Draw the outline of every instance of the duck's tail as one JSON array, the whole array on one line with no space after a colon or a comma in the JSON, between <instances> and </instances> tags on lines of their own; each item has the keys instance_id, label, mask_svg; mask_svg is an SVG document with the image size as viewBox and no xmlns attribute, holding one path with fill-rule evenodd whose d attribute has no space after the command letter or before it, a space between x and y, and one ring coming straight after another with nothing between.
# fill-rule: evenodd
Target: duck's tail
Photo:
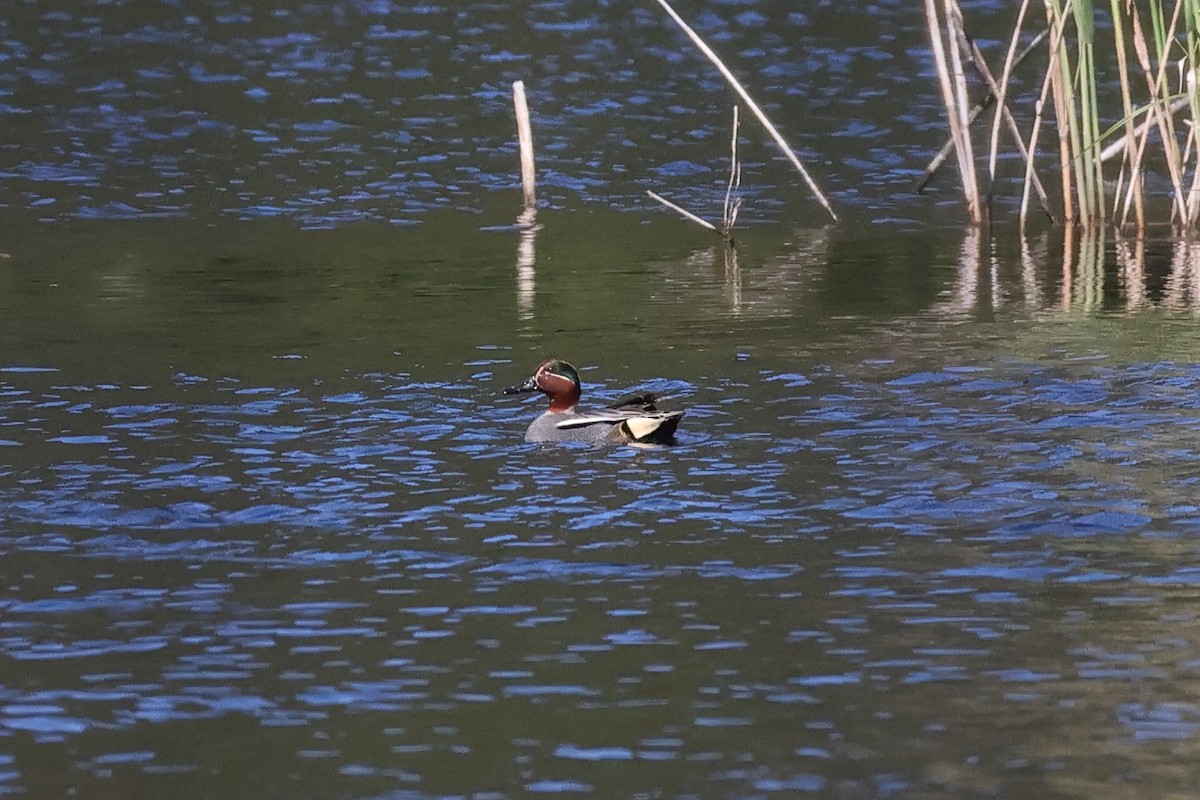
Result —
<instances>
[{"instance_id":1,"label":"duck's tail","mask_svg":"<svg viewBox=\"0 0 1200 800\"><path fill-rule=\"evenodd\" d=\"M634 442L643 443L669 444L673 442L676 429L685 412L681 411L657 412L634 415L622 421L619 427L622 437Z\"/></svg>"}]
</instances>

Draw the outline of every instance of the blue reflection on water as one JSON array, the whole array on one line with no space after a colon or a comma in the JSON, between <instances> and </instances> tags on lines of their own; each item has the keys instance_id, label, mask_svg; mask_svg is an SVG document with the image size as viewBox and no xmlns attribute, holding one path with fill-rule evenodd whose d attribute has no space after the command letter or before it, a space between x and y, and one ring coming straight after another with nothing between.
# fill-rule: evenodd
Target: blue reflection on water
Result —
<instances>
[{"instance_id":1,"label":"blue reflection on water","mask_svg":"<svg viewBox=\"0 0 1200 800\"><path fill-rule=\"evenodd\" d=\"M675 449L533 447L520 441L525 419L503 400L461 403L464 385L494 389L502 380L474 365L476 384L367 375L346 391L322 392L187 379L159 388L54 386L54 373L3 371L0 410L11 458L0 470L0 557L9 568L0 600L0 653L11 665L0 687L0 733L53 742L96 731L135 732L142 725L247 717L266 729L323 730L338 713L381 725L402 712L420 712L451 733L417 732L395 746L412 755L478 743L450 722L467 709L497 706L517 720L533 709L621 720L635 735L553 736L537 724L534 748L568 765L714 759L746 750L746 731L774 730L806 768L776 775L719 764L707 777L764 791L819 790L830 777L813 763L869 761L873 778L912 782L903 769L875 752L844 753L846 738L870 739L877 727L853 723L856 707L879 716L884 741L942 742L937 732L959 724L930 699L951 695L973 721L1024 713L1029 702L1085 706L1135 680L1157 686L1194 667L1195 649L1178 630L1194 618L1180 602L1200 580L1192 545L1200 512L1189 500L1198 449L1179 435L1194 419L1200 370L1187 364L1015 365L919 371L868 380L878 365L806 376L769 372L754 386L728 381L672 385L711 424L707 435L684 431ZM1110 734L1138 743L1195 739L1198 705L1183 698L1147 697L1103 706ZM39 666L57 670L48 683L27 680ZM129 763L163 767L137 747ZM730 398L741 400L738 416L715 413ZM1097 616L1122 620L1113 628L1092 624ZM1131 646L1127 624L1143 634Z\"/></svg>"},{"instance_id":2,"label":"blue reflection on water","mask_svg":"<svg viewBox=\"0 0 1200 800\"><path fill-rule=\"evenodd\" d=\"M646 211L645 188L721 197L727 154L723 145L732 94L709 65L654 8L537 1L515 10L504 3L431 5L328 3L247 11L229 0L214 0L200 9L115 3L47 13L39 4L17 4L0 23L0 115L13 123L7 170L0 172L0 205L36 209L48 219L203 216L214 203L234 217L290 217L315 228L359 219L408 221L441 207L478 210L494 191L514 192L517 184L510 84L526 80L534 106L544 201L555 206L591 201ZM924 40L924 20L917 5L885 2L801 11L757 1L754 8L694 10L692 22L730 60L807 160L839 165L822 178L841 207L891 208L898 203L932 147L928 132L944 127L928 55L907 43ZM792 187L771 163L748 163L743 188L764 215L792 200ZM972 17L986 30L1005 5L977 2ZM886 88L877 79L882 65L890 77Z\"/></svg>"}]
</instances>

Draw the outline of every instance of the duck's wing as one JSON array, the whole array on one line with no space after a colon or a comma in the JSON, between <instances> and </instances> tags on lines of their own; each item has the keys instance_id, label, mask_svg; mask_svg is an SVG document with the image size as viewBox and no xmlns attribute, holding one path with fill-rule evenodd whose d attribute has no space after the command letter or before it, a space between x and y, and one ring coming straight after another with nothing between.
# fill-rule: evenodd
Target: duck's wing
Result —
<instances>
[{"instance_id":1,"label":"duck's wing","mask_svg":"<svg viewBox=\"0 0 1200 800\"><path fill-rule=\"evenodd\" d=\"M555 423L556 427L562 429L573 429L602 424L617 425L634 416L644 413L639 411L635 408L605 408L592 411L571 415L565 419L560 420Z\"/></svg>"},{"instance_id":2,"label":"duck's wing","mask_svg":"<svg viewBox=\"0 0 1200 800\"><path fill-rule=\"evenodd\" d=\"M623 398L608 406L609 409L630 409L642 412L654 412L658 411L656 404L660 398L656 395L652 393L645 393L643 394L630 396Z\"/></svg>"},{"instance_id":3,"label":"duck's wing","mask_svg":"<svg viewBox=\"0 0 1200 800\"><path fill-rule=\"evenodd\" d=\"M628 404L573 416L569 419L557 422L556 426L561 429L574 429L593 425L606 424L613 427L612 435L619 440L643 442L670 443L680 420L684 414L682 410L670 411L644 410L645 404L628 405Z\"/></svg>"}]
</instances>

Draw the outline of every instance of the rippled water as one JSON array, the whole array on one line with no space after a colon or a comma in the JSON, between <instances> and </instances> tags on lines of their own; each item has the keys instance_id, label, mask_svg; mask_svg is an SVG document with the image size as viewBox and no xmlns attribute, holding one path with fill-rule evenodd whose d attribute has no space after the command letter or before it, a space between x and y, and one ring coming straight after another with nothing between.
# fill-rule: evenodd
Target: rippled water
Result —
<instances>
[{"instance_id":1,"label":"rippled water","mask_svg":"<svg viewBox=\"0 0 1200 800\"><path fill-rule=\"evenodd\" d=\"M505 345L486 345L440 380L415 372L346 375L330 385L282 386L178 373L156 384L74 384L55 368L6 367L0 377L0 511L4 590L0 605L2 787L39 794L63 791L214 795L490 797L579 793L597 796L1097 796L1131 781L1168 790L1194 785L1200 700L1193 688L1200 647L1187 630L1196 620L1197 448L1189 436L1199 408L1200 370L1191 364L1050 353L1035 363L1011 353L1012 343L950 345L933 365L948 329L936 319L912 318L898 335L912 357L877 357L857 338L794 364L744 352L724 369L640 383L690 410L674 449L528 446L519 440L536 408L498 395L530 368ZM596 403L626 389L588 370L588 393Z\"/></svg>"},{"instance_id":2,"label":"rippled water","mask_svg":"<svg viewBox=\"0 0 1200 800\"><path fill-rule=\"evenodd\" d=\"M265 6L231 0L195 4L92 1L66 8L19 1L0 21L0 111L7 133L0 141L0 204L54 219L229 215L241 218L284 216L315 227L353 220L413 221L440 207L477 211L512 195L517 173L510 84L526 81L535 118L543 201L555 207L614 206L652 215L666 213L644 196L654 188L700 211L719 208L727 172L728 132L734 95L653 2L401 3L382 0L324 3L296 0ZM936 203L909 195L910 187L943 136L942 114L925 50L925 26L918 7L890 0L861 6L849 20L840 5L753 1L681 10L734 66L843 212L868 218L918 217ZM746 221L825 217L761 130L749 123L744 130ZM1008 12L989 3L971 9L986 47L1001 52L991 38ZM943 200L957 204L952 181Z\"/></svg>"},{"instance_id":3,"label":"rippled water","mask_svg":"<svg viewBox=\"0 0 1200 800\"><path fill-rule=\"evenodd\" d=\"M672 798L739 797L1077 798L1190 796L1200 784L1198 465L1197 252L1192 242L963 233L942 224L960 213L948 182L920 200L904 194L941 135L918 7L890 1L859 7L744 0L687 13L735 64L826 185L845 221L831 228L756 134L744 131L746 223L731 251L645 203L652 187L700 209L718 208L724 189L729 93L650 3L274 3L17 3L0 18L0 585L0 795L105 797ZM688 412L674 448L526 446L521 435L541 405L500 395L550 353L578 364L590 403L653 390ZM544 202L535 227L514 231L515 176L509 83L526 80L535 109ZM982 24L1012 12L988 2L969 11Z\"/></svg>"},{"instance_id":4,"label":"rippled water","mask_svg":"<svg viewBox=\"0 0 1200 800\"><path fill-rule=\"evenodd\" d=\"M0 792L39 795L519 797L537 793L606 796L1104 796L1135 782L1159 795L1195 785L1200 712L1196 691L1197 503L1195 288L1187 244L1087 246L1095 262L1035 241L1032 260L975 237L870 237L833 230L747 236L736 251L687 247L690 240L614 216L547 215L530 265L516 236L455 214L418 227L304 231L261 224L69 223L10 235L0 286ZM539 405L500 395L549 351L576 360L596 404L633 389L658 391L689 412L673 449L537 447L520 440Z\"/></svg>"}]
</instances>

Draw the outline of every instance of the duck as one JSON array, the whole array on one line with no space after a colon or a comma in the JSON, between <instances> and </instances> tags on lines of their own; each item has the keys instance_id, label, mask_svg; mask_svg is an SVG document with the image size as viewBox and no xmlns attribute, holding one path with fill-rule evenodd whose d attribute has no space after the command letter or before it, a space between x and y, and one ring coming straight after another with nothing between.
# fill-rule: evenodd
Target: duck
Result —
<instances>
[{"instance_id":1,"label":"duck","mask_svg":"<svg viewBox=\"0 0 1200 800\"><path fill-rule=\"evenodd\" d=\"M672 444L677 426L685 412L681 410L665 411L657 409L658 396L648 393L628 397L601 409L580 412L578 406L582 391L578 370L565 360L550 358L541 362L530 378L523 383L503 390L506 395L541 392L549 398L549 407L528 426L524 441L534 443L577 442L593 443Z\"/></svg>"}]
</instances>

